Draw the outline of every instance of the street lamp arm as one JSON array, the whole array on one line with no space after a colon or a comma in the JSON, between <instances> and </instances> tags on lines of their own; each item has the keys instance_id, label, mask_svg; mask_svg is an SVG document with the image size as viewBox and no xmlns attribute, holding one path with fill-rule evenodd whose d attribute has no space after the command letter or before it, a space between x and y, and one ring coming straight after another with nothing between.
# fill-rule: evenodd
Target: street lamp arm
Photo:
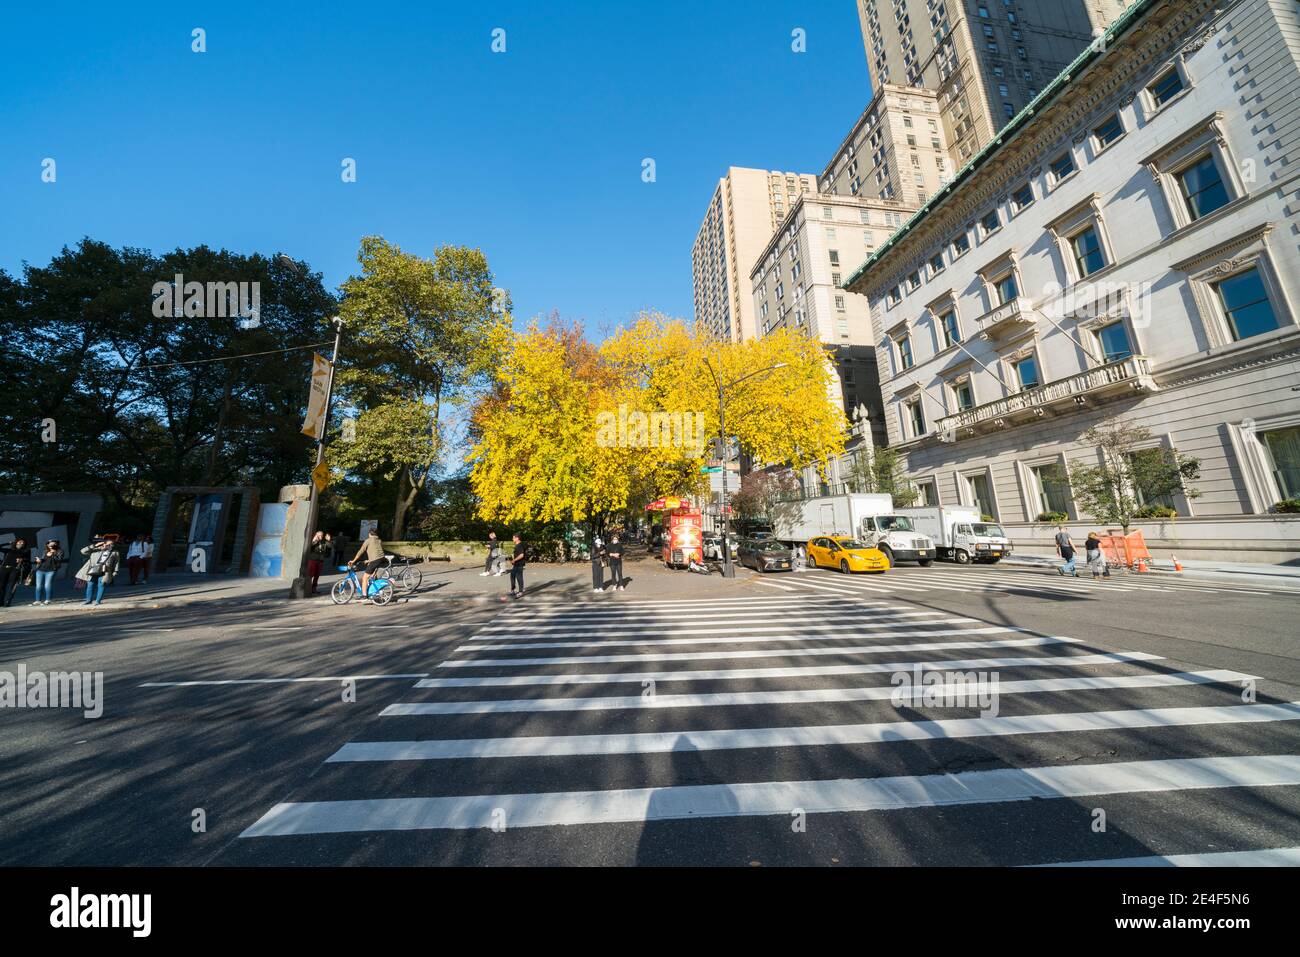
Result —
<instances>
[{"instance_id":1,"label":"street lamp arm","mask_svg":"<svg viewBox=\"0 0 1300 957\"><path fill-rule=\"evenodd\" d=\"M719 387L723 390L730 389L738 384L756 376L786 367L788 363L778 363L772 366L757 370L732 381L724 386Z\"/></svg>"}]
</instances>

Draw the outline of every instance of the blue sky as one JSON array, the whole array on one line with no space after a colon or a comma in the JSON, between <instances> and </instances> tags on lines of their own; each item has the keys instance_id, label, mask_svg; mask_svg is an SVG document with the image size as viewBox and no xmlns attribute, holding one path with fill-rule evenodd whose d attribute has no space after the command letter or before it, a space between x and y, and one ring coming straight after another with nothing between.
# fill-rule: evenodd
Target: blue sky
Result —
<instances>
[{"instance_id":1,"label":"blue sky","mask_svg":"<svg viewBox=\"0 0 1300 957\"><path fill-rule=\"evenodd\" d=\"M321 270L331 289L353 271L359 237L374 232L424 255L443 242L481 246L521 319L558 310L598 335L645 307L691 316L690 247L716 181L729 164L819 173L869 98L869 79L853 0L766 2L759 0L436 2L420 3L9 4L0 38L0 267L13 274L26 261L38 265L83 236L159 251L202 243L244 252L287 252ZM57 161L57 183L41 183L41 162L49 156ZM191 52L191 29L206 29L207 53ZM343 157L356 159L357 183L339 179ZM806 30L807 53L791 52L791 30ZM506 53L491 52L492 30L506 30ZM644 157L655 159L657 182L641 182Z\"/></svg>"}]
</instances>

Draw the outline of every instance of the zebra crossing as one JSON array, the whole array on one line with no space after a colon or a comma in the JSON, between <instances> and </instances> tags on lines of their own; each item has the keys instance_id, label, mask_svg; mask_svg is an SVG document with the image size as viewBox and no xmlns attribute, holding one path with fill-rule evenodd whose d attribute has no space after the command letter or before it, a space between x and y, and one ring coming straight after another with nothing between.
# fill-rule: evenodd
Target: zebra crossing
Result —
<instances>
[{"instance_id":1,"label":"zebra crossing","mask_svg":"<svg viewBox=\"0 0 1300 957\"><path fill-rule=\"evenodd\" d=\"M1096 647L1078 636L1045 634L863 593L809 591L689 600L539 601L510 607L464 640L323 763L318 772L242 831L240 849L304 841L325 856L341 841L404 861L475 863L508 847L511 861L542 863L742 862L815 863L829 843L843 863L985 863L1027 865L1098 861L1196 862L1203 855L1261 853L1265 862L1293 860L1300 839L1300 702L1265 695L1255 675L1172 662L1150 653ZM1246 825L1222 821L1223 811L1265 804L1276 812ZM1090 826L1099 807L1118 823L1102 834ZM928 833L929 841L899 842L899 833ZM1024 827L1039 836L1030 846L1020 839Z\"/></svg>"},{"instance_id":2,"label":"zebra crossing","mask_svg":"<svg viewBox=\"0 0 1300 957\"><path fill-rule=\"evenodd\" d=\"M1224 584L1186 579L1172 580L1166 576L1153 577L1132 573L1116 573L1104 580L1093 580L1085 566L1078 578L1061 576L1051 568L935 565L928 568L900 568L881 575L844 575L826 570L813 569L794 574L758 577L755 584L772 591L915 596L938 592L1009 592L1051 595L1091 595L1101 593L1194 593L1212 595L1262 595L1300 598L1300 590L1281 587Z\"/></svg>"}]
</instances>

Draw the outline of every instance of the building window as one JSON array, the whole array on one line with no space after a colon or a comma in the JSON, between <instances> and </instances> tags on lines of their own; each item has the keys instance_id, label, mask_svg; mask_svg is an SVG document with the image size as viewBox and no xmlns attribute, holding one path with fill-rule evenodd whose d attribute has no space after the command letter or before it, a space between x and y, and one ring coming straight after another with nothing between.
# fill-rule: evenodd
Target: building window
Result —
<instances>
[{"instance_id":1,"label":"building window","mask_svg":"<svg viewBox=\"0 0 1300 957\"><path fill-rule=\"evenodd\" d=\"M955 311L951 310L941 315L940 322L945 348L955 345L961 341L961 338L956 316Z\"/></svg>"},{"instance_id":2,"label":"building window","mask_svg":"<svg viewBox=\"0 0 1300 957\"><path fill-rule=\"evenodd\" d=\"M919 437L924 435L926 431L925 421L920 399L918 398L907 403L906 408L908 422L910 427L911 437Z\"/></svg>"},{"instance_id":3,"label":"building window","mask_svg":"<svg viewBox=\"0 0 1300 957\"><path fill-rule=\"evenodd\" d=\"M1184 84L1177 68L1171 68L1149 85L1148 90L1153 104L1157 109L1162 107L1181 93L1184 89Z\"/></svg>"},{"instance_id":4,"label":"building window","mask_svg":"<svg viewBox=\"0 0 1300 957\"><path fill-rule=\"evenodd\" d=\"M996 517L991 490L987 474L983 473L978 473L971 475L964 476L968 495L972 506L979 510L981 516L986 515Z\"/></svg>"},{"instance_id":5,"label":"building window","mask_svg":"<svg viewBox=\"0 0 1300 957\"><path fill-rule=\"evenodd\" d=\"M966 233L961 233L953 239L952 243L953 255L954 259L959 258L969 250L970 246L969 238Z\"/></svg>"},{"instance_id":6,"label":"building window","mask_svg":"<svg viewBox=\"0 0 1300 957\"><path fill-rule=\"evenodd\" d=\"M1040 385L1038 366L1036 358L1030 355L1011 364L1022 391L1034 388Z\"/></svg>"},{"instance_id":7,"label":"building window","mask_svg":"<svg viewBox=\"0 0 1300 957\"><path fill-rule=\"evenodd\" d=\"M1013 269L994 282L994 288L997 300L997 305L1003 305L1019 297L1018 283Z\"/></svg>"},{"instance_id":8,"label":"building window","mask_svg":"<svg viewBox=\"0 0 1300 957\"><path fill-rule=\"evenodd\" d=\"M1162 460L1168 457L1168 452L1162 448L1153 448L1136 451L1128 454L1129 470L1139 472L1147 470L1145 466L1153 459ZM1135 502L1139 507L1160 506L1177 511L1177 505L1172 493L1152 496L1145 495L1140 488L1133 487L1132 491Z\"/></svg>"},{"instance_id":9,"label":"building window","mask_svg":"<svg viewBox=\"0 0 1300 957\"><path fill-rule=\"evenodd\" d=\"M964 411L973 408L975 404L972 387L969 378L953 384L952 391L956 402L957 410Z\"/></svg>"},{"instance_id":10,"label":"building window","mask_svg":"<svg viewBox=\"0 0 1300 957\"><path fill-rule=\"evenodd\" d=\"M1076 170L1072 155L1069 151L1067 151L1051 162L1050 168L1054 184L1064 180L1073 174Z\"/></svg>"},{"instance_id":11,"label":"building window","mask_svg":"<svg viewBox=\"0 0 1300 957\"><path fill-rule=\"evenodd\" d=\"M1090 226L1070 238L1078 278L1082 279L1104 268L1108 264L1095 226Z\"/></svg>"},{"instance_id":12,"label":"building window","mask_svg":"<svg viewBox=\"0 0 1300 957\"><path fill-rule=\"evenodd\" d=\"M935 254L929 262L932 276L942 273L945 269L945 265L942 252Z\"/></svg>"},{"instance_id":13,"label":"building window","mask_svg":"<svg viewBox=\"0 0 1300 957\"><path fill-rule=\"evenodd\" d=\"M1123 136L1125 131L1119 115L1113 114L1099 125L1092 130L1099 150L1103 150Z\"/></svg>"},{"instance_id":14,"label":"building window","mask_svg":"<svg viewBox=\"0 0 1300 957\"><path fill-rule=\"evenodd\" d=\"M998 231L1001 227L1001 222L997 210L992 210L981 219L981 225L983 232L986 237Z\"/></svg>"},{"instance_id":15,"label":"building window","mask_svg":"<svg viewBox=\"0 0 1300 957\"><path fill-rule=\"evenodd\" d=\"M839 254L838 250L829 250L829 261L832 266L836 266L840 265Z\"/></svg>"},{"instance_id":16,"label":"building window","mask_svg":"<svg viewBox=\"0 0 1300 957\"><path fill-rule=\"evenodd\" d=\"M888 301L890 306L896 306L901 302L902 294L900 286L895 286L890 289L888 293Z\"/></svg>"},{"instance_id":17,"label":"building window","mask_svg":"<svg viewBox=\"0 0 1300 957\"><path fill-rule=\"evenodd\" d=\"M1300 498L1300 426L1260 433L1260 442L1268 452L1270 469L1278 490L1283 499L1293 499Z\"/></svg>"},{"instance_id":18,"label":"building window","mask_svg":"<svg viewBox=\"0 0 1300 957\"><path fill-rule=\"evenodd\" d=\"M1035 199L1031 183L1025 183L1014 192L1012 198L1013 209L1018 213L1034 203Z\"/></svg>"},{"instance_id":19,"label":"building window","mask_svg":"<svg viewBox=\"0 0 1300 957\"><path fill-rule=\"evenodd\" d=\"M1179 173L1177 179L1188 213L1192 220L1196 220L1228 204L1230 198L1213 155L1207 154Z\"/></svg>"},{"instance_id":20,"label":"building window","mask_svg":"<svg viewBox=\"0 0 1300 957\"><path fill-rule=\"evenodd\" d=\"M836 295L835 298L835 307L837 311L845 311L845 296Z\"/></svg>"},{"instance_id":21,"label":"building window","mask_svg":"<svg viewBox=\"0 0 1300 957\"><path fill-rule=\"evenodd\" d=\"M909 274L907 281L909 293L917 289L921 286L922 282L919 270Z\"/></svg>"},{"instance_id":22,"label":"building window","mask_svg":"<svg viewBox=\"0 0 1300 957\"><path fill-rule=\"evenodd\" d=\"M906 335L896 340L896 344L900 369L904 370L909 369L913 366L914 362L912 350L910 342L910 336Z\"/></svg>"},{"instance_id":23,"label":"building window","mask_svg":"<svg viewBox=\"0 0 1300 957\"><path fill-rule=\"evenodd\" d=\"M1059 464L1052 464L1031 467L1030 471L1033 479L1039 513L1048 512L1056 512L1068 514L1071 500L1067 481L1065 479L1063 470Z\"/></svg>"},{"instance_id":24,"label":"building window","mask_svg":"<svg viewBox=\"0 0 1300 957\"><path fill-rule=\"evenodd\" d=\"M1214 285L1226 317L1233 339L1238 341L1279 328L1279 323L1268 296L1258 268L1253 268Z\"/></svg>"},{"instance_id":25,"label":"building window","mask_svg":"<svg viewBox=\"0 0 1300 957\"><path fill-rule=\"evenodd\" d=\"M921 507L933 507L939 504L935 483L932 479L916 482L916 488L918 493L917 504Z\"/></svg>"},{"instance_id":26,"label":"building window","mask_svg":"<svg viewBox=\"0 0 1300 957\"><path fill-rule=\"evenodd\" d=\"M1103 359L1105 363L1117 362L1132 356L1133 352L1126 325L1123 321L1119 320L1101 327L1095 333L1103 355Z\"/></svg>"}]
</instances>

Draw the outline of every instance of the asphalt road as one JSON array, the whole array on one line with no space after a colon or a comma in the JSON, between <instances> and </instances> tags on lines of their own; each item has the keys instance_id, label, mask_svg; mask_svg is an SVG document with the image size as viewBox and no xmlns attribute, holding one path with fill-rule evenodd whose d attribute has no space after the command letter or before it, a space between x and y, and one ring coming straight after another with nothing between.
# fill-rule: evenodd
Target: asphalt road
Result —
<instances>
[{"instance_id":1,"label":"asphalt road","mask_svg":"<svg viewBox=\"0 0 1300 957\"><path fill-rule=\"evenodd\" d=\"M514 603L503 598L504 580L447 570L411 600L383 608L291 602L10 616L0 621L0 670L103 672L104 715L94 720L69 709L0 710L0 864L22 864L497 864L1042 864L1300 848L1300 706L1296 624L1300 594L1139 576L1094 583L1027 568L904 567L873 577L817 572L724 580L663 571L645 562L630 564L631 590L593 595L585 569L530 569L530 595ZM996 673L997 713L980 719L980 706L889 701L894 679L920 661L930 670Z\"/></svg>"}]
</instances>

